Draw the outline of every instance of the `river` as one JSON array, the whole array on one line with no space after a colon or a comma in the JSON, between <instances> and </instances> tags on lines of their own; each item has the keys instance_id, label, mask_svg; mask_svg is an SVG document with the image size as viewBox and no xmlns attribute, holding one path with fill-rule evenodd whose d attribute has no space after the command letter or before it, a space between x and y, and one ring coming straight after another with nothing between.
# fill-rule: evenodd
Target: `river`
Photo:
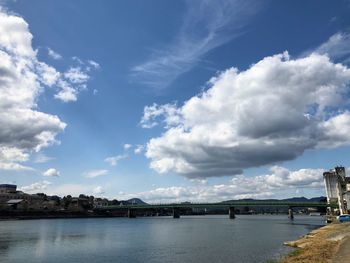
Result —
<instances>
[{"instance_id":1,"label":"river","mask_svg":"<svg viewBox=\"0 0 350 263\"><path fill-rule=\"evenodd\" d=\"M41 262L45 263L118 262L138 263L153 262L189 262L193 263L200 262L208 263L219 262L242 262L246 263L265 262L270 259L276 258L288 252L289 248L283 246L283 241L295 239L324 224L324 218L309 216L295 216L294 221L290 221L286 215L238 215L236 219L230 221L227 216L182 216L179 220L168 217L149 217L132 219L124 218L70 219L15 220L0 221L0 262L19 263L34 263Z\"/></svg>"}]
</instances>

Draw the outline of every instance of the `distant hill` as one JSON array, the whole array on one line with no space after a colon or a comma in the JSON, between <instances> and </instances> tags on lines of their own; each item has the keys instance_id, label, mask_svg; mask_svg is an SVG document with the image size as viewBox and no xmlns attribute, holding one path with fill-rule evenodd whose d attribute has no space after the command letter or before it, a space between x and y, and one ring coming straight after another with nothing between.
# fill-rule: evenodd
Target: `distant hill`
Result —
<instances>
[{"instance_id":1,"label":"distant hill","mask_svg":"<svg viewBox=\"0 0 350 263\"><path fill-rule=\"evenodd\" d=\"M284 199L248 199L250 198L244 199L232 200L222 201L222 203L227 203L235 201L257 202L262 201L284 201L289 202L287 201L294 202L326 202L326 197L321 196L319 197L308 198L304 197L295 197ZM137 205L145 205L149 204L145 202L139 198L131 198L133 199L119 201L124 205L128 205L132 204ZM186 203L190 204L192 202L182 202L182 204L186 204Z\"/></svg>"},{"instance_id":2,"label":"distant hill","mask_svg":"<svg viewBox=\"0 0 350 263\"><path fill-rule=\"evenodd\" d=\"M125 200L121 201L121 203L127 205L131 204L138 205L147 205L147 203L142 200L138 198L131 198L133 199Z\"/></svg>"},{"instance_id":3,"label":"distant hill","mask_svg":"<svg viewBox=\"0 0 350 263\"><path fill-rule=\"evenodd\" d=\"M322 196L320 197L307 198L305 197L295 197L284 199L246 199L230 200L224 201L221 203L226 203L236 201L247 201L251 202L268 201L277 201L296 202L326 202L326 197Z\"/></svg>"}]
</instances>

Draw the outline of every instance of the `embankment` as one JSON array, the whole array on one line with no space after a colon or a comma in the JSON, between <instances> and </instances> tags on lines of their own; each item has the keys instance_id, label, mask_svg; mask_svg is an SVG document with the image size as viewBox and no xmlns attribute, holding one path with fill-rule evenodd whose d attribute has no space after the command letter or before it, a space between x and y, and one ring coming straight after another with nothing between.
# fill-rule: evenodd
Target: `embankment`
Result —
<instances>
[{"instance_id":1,"label":"embankment","mask_svg":"<svg viewBox=\"0 0 350 263\"><path fill-rule=\"evenodd\" d=\"M341 262L350 262L349 256L350 254L350 223L333 223L315 230L304 236L298 240L285 242L286 245L296 248L297 249L288 255L288 256L281 260L281 263L318 263Z\"/></svg>"}]
</instances>

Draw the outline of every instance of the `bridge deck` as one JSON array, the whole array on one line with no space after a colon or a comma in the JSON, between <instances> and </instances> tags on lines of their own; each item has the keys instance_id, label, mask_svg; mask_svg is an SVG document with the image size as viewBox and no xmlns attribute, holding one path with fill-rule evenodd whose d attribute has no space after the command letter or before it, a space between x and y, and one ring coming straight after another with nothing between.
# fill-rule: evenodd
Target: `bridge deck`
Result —
<instances>
[{"instance_id":1,"label":"bridge deck","mask_svg":"<svg viewBox=\"0 0 350 263\"><path fill-rule=\"evenodd\" d=\"M286 207L329 207L336 208L339 206L336 204L329 204L322 202L282 202L284 201L279 202L275 201L271 202L265 201L246 202L236 201L237 202L217 203L185 203L175 204L177 203L169 204L145 204L141 205L137 204L133 205L118 205L108 206L99 208L105 210L112 210L135 209L158 209L165 208L163 209L170 208L168 209L175 208L218 208L241 207L246 207L244 206L252 207L263 206Z\"/></svg>"}]
</instances>

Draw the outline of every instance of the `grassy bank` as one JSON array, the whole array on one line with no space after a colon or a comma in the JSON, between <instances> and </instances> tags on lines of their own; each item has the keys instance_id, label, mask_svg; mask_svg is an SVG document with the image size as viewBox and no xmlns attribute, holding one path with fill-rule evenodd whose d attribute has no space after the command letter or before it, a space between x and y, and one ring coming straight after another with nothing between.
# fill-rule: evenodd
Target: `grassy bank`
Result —
<instances>
[{"instance_id":1,"label":"grassy bank","mask_svg":"<svg viewBox=\"0 0 350 263\"><path fill-rule=\"evenodd\" d=\"M279 263L321 263L332 262L332 260L338 252L341 245L343 243L350 238L350 223L333 223L313 231L298 240L285 242L285 246L286 245L296 248L291 253L281 260L280 259ZM343 248L343 245L341 249L346 249L350 249L350 248Z\"/></svg>"}]
</instances>

